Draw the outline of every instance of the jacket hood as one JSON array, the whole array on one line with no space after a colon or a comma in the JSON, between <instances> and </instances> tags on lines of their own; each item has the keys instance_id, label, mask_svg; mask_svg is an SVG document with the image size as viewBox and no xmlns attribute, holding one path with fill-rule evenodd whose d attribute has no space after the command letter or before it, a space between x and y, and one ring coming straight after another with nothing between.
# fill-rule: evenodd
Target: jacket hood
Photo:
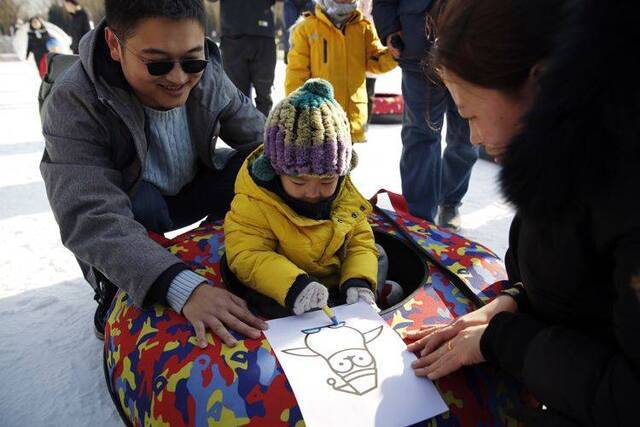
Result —
<instances>
[{"instance_id":1,"label":"jacket hood","mask_svg":"<svg viewBox=\"0 0 640 427\"><path fill-rule=\"evenodd\" d=\"M637 83L637 71L628 61L640 39L640 28L637 24L638 8L634 2L569 1L571 12L562 32L558 33L556 47L550 56L539 82L539 91L533 107L526 117L522 132L515 137L505 153L500 179L504 195L523 215L552 216L560 212L579 208L611 188L631 183L635 195L640 176L640 87Z\"/></svg>"},{"instance_id":2,"label":"jacket hood","mask_svg":"<svg viewBox=\"0 0 640 427\"><path fill-rule=\"evenodd\" d=\"M337 31L342 31L335 26L330 18L320 6L321 5L316 4L313 12L306 12L302 15L312 14L315 15L318 19ZM351 23L358 22L364 19L362 12L357 8L353 13L344 23L345 26Z\"/></svg>"},{"instance_id":3,"label":"jacket hood","mask_svg":"<svg viewBox=\"0 0 640 427\"><path fill-rule=\"evenodd\" d=\"M99 74L115 75L122 76L120 65L110 57L104 36L104 31L107 26L106 21L103 19L87 36L82 38L79 45L79 54L81 62L85 71L94 85L98 82L98 73L95 71L100 69Z\"/></svg>"},{"instance_id":4,"label":"jacket hood","mask_svg":"<svg viewBox=\"0 0 640 427\"><path fill-rule=\"evenodd\" d=\"M261 146L249 155L240 169L235 184L235 194L243 194L274 207L294 223L299 226L317 225L319 221L324 221L310 218L300 215L281 198L275 193L257 184L252 177L250 173L251 164L263 153L263 146ZM367 216L371 210L371 205L357 190L351 181L349 175L346 175L342 181L341 187L337 190L337 195L334 200L334 209L339 210L349 210L353 209L361 211Z\"/></svg>"}]
</instances>

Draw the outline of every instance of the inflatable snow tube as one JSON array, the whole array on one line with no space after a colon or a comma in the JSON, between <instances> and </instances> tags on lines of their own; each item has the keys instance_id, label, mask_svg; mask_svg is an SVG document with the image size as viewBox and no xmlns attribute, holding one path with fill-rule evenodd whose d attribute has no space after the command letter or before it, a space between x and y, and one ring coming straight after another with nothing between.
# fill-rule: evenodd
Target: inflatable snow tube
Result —
<instances>
[{"instance_id":1,"label":"inflatable snow tube","mask_svg":"<svg viewBox=\"0 0 640 427\"><path fill-rule=\"evenodd\" d=\"M235 334L241 341L233 348L222 345L220 340L209 334L209 345L205 350L197 347L192 328L184 317L160 305L143 310L135 306L126 293L119 291L112 304L106 326L104 356L106 378L113 400L126 424L138 426L155 425L183 426L196 425L303 426L302 415L285 375L266 339L247 339ZM506 277L502 263L496 255L481 245L440 229L424 221L413 221L390 211L376 211L369 218L378 242L385 247L390 259L389 278L402 282L406 297L400 304L383 309L382 316L398 333L424 324L449 321L474 309L473 305L452 279L455 274L477 300L488 301L500 291ZM429 421L429 425L502 425L515 423L507 414L521 407L528 396L517 382L487 365L480 365L461 370L434 382L451 410ZM220 262L224 252L224 239L222 222L204 225L165 243L167 249L178 256L195 271L209 279L216 286L222 286ZM409 243L394 221L400 224L422 251ZM432 254L432 262L422 252Z\"/></svg>"},{"instance_id":2,"label":"inflatable snow tube","mask_svg":"<svg viewBox=\"0 0 640 427\"><path fill-rule=\"evenodd\" d=\"M403 120L404 106L404 101L402 95L385 93L376 93L374 97L371 115L370 123L375 124L401 124Z\"/></svg>"}]
</instances>

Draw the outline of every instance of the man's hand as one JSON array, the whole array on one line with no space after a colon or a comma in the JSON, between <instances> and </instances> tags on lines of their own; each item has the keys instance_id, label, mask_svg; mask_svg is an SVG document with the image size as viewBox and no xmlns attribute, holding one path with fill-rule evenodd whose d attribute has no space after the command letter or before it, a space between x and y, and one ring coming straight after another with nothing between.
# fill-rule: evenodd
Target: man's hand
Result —
<instances>
[{"instance_id":1,"label":"man's hand","mask_svg":"<svg viewBox=\"0 0 640 427\"><path fill-rule=\"evenodd\" d=\"M265 330L269 327L265 322L254 316L249 310L245 301L222 288L210 286L205 281L193 291L183 308L182 313L194 327L199 347L203 348L207 347L206 332L207 327L228 346L234 346L238 341L228 332L227 327L248 337L256 339L260 337L261 330Z\"/></svg>"},{"instance_id":2,"label":"man's hand","mask_svg":"<svg viewBox=\"0 0 640 427\"><path fill-rule=\"evenodd\" d=\"M386 45L394 58L398 59L401 55L402 53L400 49L393 45L393 38L397 36L402 40L403 36L401 31L398 31L387 36L386 43Z\"/></svg>"}]
</instances>

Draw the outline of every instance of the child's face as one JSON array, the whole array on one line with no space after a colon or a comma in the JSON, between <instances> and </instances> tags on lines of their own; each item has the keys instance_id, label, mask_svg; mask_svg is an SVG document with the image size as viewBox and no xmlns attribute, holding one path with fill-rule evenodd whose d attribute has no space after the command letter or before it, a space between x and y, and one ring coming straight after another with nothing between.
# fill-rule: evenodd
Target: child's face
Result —
<instances>
[{"instance_id":1,"label":"child's face","mask_svg":"<svg viewBox=\"0 0 640 427\"><path fill-rule=\"evenodd\" d=\"M291 197L309 203L316 203L329 198L335 193L339 179L337 175L332 176L319 177L309 176L280 176L283 187L286 193Z\"/></svg>"}]
</instances>

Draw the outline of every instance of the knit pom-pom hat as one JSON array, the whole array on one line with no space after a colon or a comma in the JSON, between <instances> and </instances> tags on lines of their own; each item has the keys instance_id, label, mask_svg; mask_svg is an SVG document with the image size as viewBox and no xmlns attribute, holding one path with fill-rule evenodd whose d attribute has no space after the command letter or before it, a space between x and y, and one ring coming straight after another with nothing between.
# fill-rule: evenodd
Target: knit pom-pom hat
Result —
<instances>
[{"instance_id":1,"label":"knit pom-pom hat","mask_svg":"<svg viewBox=\"0 0 640 427\"><path fill-rule=\"evenodd\" d=\"M352 166L352 146L348 119L344 111L333 97L333 89L330 83L321 79L310 79L300 88L278 103L273 109L267 119L264 141L264 155L257 159L251 171L261 179L270 180L268 166L272 168L274 174L292 176L306 175L310 176L347 175Z\"/></svg>"}]
</instances>

